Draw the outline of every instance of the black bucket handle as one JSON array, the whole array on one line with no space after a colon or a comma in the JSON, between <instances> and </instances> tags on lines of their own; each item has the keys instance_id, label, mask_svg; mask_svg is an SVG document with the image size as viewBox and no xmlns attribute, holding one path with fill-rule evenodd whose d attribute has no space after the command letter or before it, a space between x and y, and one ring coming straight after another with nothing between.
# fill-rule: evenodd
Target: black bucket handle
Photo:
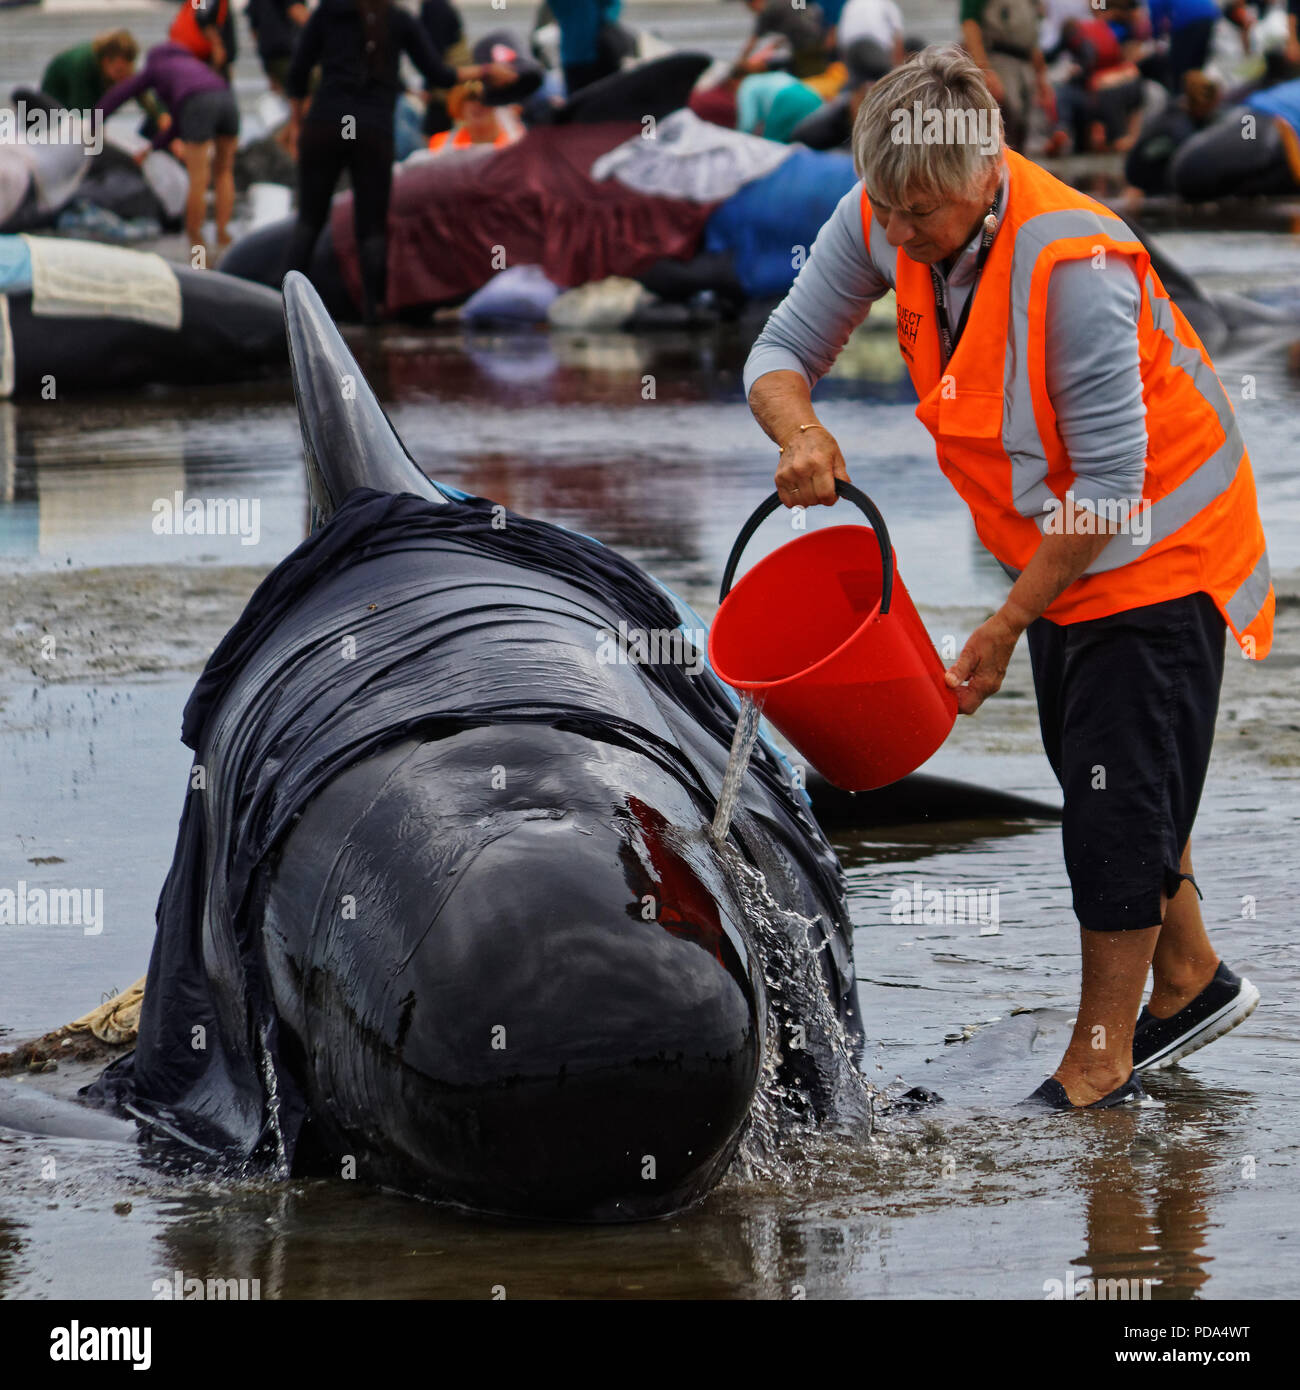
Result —
<instances>
[{"instance_id":1,"label":"black bucket handle","mask_svg":"<svg viewBox=\"0 0 1300 1390\"><path fill-rule=\"evenodd\" d=\"M870 498L854 485L842 479L835 478L836 494L854 503L869 519L881 551L882 567L882 590L880 608L881 617L889 612L894 576L893 552L884 518ZM764 520L783 505L779 493L774 492L760 504L742 527L726 563L720 588L719 603L723 601L729 593L741 553Z\"/></svg>"}]
</instances>

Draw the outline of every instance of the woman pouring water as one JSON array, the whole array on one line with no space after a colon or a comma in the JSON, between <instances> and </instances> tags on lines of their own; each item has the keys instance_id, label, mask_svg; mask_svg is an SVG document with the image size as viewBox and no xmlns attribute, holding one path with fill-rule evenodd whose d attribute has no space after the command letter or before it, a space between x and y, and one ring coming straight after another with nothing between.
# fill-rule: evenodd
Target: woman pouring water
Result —
<instances>
[{"instance_id":1,"label":"woman pouring water","mask_svg":"<svg viewBox=\"0 0 1300 1390\"><path fill-rule=\"evenodd\" d=\"M1082 989L1077 1021L1063 1061L1033 1097L1059 1108L1108 1107L1143 1097L1136 1072L1175 1061L1234 1027L1254 1009L1259 993L1220 962L1206 934L1193 878L1190 835L1210 757L1228 628L1247 657L1262 658L1270 648L1274 599L1250 464L1229 402L1200 341L1165 292L1138 238L1108 210L1002 146L999 110L969 55L951 46L927 49L877 83L856 118L852 144L860 183L839 203L785 301L776 309L749 356L744 376L752 413L780 451L775 483L785 506L832 505L847 468L836 439L818 422L809 394L875 300L895 289L898 344L920 399L917 414L935 438L939 465L970 508L980 540L1015 581L1002 607L976 629L945 677L966 715L999 690L1019 636L1027 632L1044 747L1064 793L1063 846L1082 943ZM1149 969L1154 972L1152 995L1138 1017Z\"/></svg>"}]
</instances>

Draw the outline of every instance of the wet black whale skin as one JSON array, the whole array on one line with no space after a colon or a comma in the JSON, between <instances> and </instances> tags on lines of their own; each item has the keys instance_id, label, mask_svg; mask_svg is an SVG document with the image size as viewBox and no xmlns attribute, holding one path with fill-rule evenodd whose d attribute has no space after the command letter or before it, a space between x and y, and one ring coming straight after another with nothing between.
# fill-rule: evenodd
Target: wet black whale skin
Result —
<instances>
[{"instance_id":1,"label":"wet black whale skin","mask_svg":"<svg viewBox=\"0 0 1300 1390\"><path fill-rule=\"evenodd\" d=\"M625 559L590 539L471 500L447 499L412 464L305 279L289 276L284 294L316 531L267 577L209 662L186 708L182 734L204 775L186 797L175 857L162 893L137 1050L97 1082L97 1094L213 1155L301 1172L342 1172L488 1212L582 1220L630 1220L669 1214L704 1196L730 1160L754 1095L767 1015L762 958L708 832L736 721L733 697L708 670L597 660L602 632L675 628L680 616L666 592ZM760 746L733 822L733 840L762 872L776 902L810 919L832 1007L856 1035L851 933L839 863L778 758ZM787 1049L786 1075L820 1116L831 1103L815 1035L805 1049Z\"/></svg>"}]
</instances>

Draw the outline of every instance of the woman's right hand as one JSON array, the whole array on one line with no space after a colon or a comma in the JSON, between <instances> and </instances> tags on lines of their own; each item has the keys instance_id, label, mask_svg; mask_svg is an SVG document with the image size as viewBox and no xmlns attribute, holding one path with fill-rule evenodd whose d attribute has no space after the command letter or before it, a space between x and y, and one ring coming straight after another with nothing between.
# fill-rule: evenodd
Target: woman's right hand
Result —
<instances>
[{"instance_id":1,"label":"woman's right hand","mask_svg":"<svg viewBox=\"0 0 1300 1390\"><path fill-rule=\"evenodd\" d=\"M793 438L787 441L775 475L776 487L782 503L787 507L821 505L832 505L837 499L835 479L850 481L846 463L836 440L825 427L815 426L795 433Z\"/></svg>"}]
</instances>

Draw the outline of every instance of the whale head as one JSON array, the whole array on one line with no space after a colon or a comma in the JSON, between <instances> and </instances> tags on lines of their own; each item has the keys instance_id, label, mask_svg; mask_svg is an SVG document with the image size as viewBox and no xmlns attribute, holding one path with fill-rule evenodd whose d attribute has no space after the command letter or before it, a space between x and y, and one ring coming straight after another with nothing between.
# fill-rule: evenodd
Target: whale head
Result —
<instances>
[{"instance_id":1,"label":"whale head","mask_svg":"<svg viewBox=\"0 0 1300 1390\"><path fill-rule=\"evenodd\" d=\"M307 802L278 851L261 899L262 940L284 1059L308 1112L302 1147L327 1169L353 1154L361 1176L480 1211L522 1217L596 1221L639 1220L671 1214L705 1196L724 1171L742 1135L759 1080L766 1030L765 984L736 891L707 835L707 799L664 760L599 728L509 716L499 722L410 732L341 771ZM307 280L292 275L284 282L285 310L315 520L323 523L353 487L408 493L451 504L411 459ZM430 667L430 680L454 680L456 673Z\"/></svg>"}]
</instances>

